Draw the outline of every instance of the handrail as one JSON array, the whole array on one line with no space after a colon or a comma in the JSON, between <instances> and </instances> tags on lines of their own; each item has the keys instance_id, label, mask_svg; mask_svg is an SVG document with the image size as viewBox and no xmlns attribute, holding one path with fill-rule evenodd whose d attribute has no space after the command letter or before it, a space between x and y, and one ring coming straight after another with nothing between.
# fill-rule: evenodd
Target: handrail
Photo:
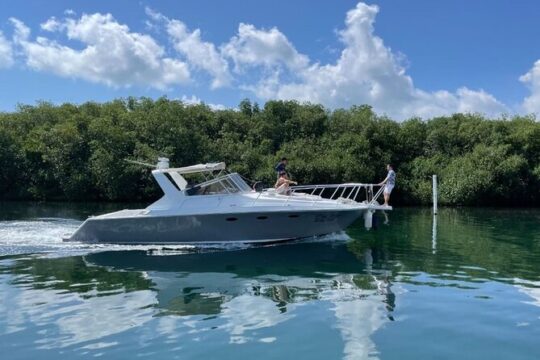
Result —
<instances>
[{"instance_id":1,"label":"handrail","mask_svg":"<svg viewBox=\"0 0 540 360\"><path fill-rule=\"evenodd\" d=\"M361 190L365 188L365 200L368 205L373 205L381 195L385 187L378 184L358 183L344 183L342 184L333 184L323 185L319 184L315 185L298 185L289 187L289 191L285 205L289 204L290 200L295 200L294 195L300 193L307 195L311 200L313 206L317 201L326 200L336 200L341 199L356 202ZM264 189L251 204L254 205L259 199L261 194L265 192L268 193L270 189ZM328 197L323 197L326 190L333 190L331 195ZM374 195L373 191L373 187L380 187ZM337 206L340 203L336 203Z\"/></svg>"},{"instance_id":2,"label":"handrail","mask_svg":"<svg viewBox=\"0 0 540 360\"><path fill-rule=\"evenodd\" d=\"M369 203L371 204L383 193L385 186L378 185L376 186L380 186L380 188L375 195L374 197L373 195L372 201Z\"/></svg>"},{"instance_id":3,"label":"handrail","mask_svg":"<svg viewBox=\"0 0 540 360\"><path fill-rule=\"evenodd\" d=\"M364 187L375 186L379 186L378 184L364 183L342 183L340 184L328 184L320 185L322 184L310 185L299 185L291 186L290 189L310 189L314 187L334 188L338 187L347 186L360 186Z\"/></svg>"}]
</instances>

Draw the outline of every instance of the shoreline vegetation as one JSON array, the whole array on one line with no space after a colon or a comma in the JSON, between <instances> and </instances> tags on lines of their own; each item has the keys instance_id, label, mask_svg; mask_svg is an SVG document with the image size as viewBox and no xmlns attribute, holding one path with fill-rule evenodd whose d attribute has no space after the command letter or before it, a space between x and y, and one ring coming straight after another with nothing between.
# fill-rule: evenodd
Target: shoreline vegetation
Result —
<instances>
[{"instance_id":1,"label":"shoreline vegetation","mask_svg":"<svg viewBox=\"0 0 540 360\"><path fill-rule=\"evenodd\" d=\"M127 159L155 162L158 156L169 156L172 167L224 160L230 169L250 178L271 185L275 180L274 166L281 156L289 158L288 169L295 180L302 184L356 182L378 183L386 176L385 165L393 162L397 175L397 185L391 200L392 205L422 205L431 203L431 174L439 176L439 204L454 206L540 206L540 124L532 115L491 120L479 114L457 114L425 120L411 119L401 122L374 113L370 106L354 106L348 109L330 110L315 104L302 104L292 101L269 101L262 107L246 99L241 102L237 110L214 110L206 105L187 105L178 100L139 98L130 98L101 103L89 102L79 105L70 104L54 105L43 101L35 105L19 105L15 111L0 113L0 200L131 202L149 201L160 196L159 187L153 182L149 169L123 161Z\"/></svg>"}]
</instances>

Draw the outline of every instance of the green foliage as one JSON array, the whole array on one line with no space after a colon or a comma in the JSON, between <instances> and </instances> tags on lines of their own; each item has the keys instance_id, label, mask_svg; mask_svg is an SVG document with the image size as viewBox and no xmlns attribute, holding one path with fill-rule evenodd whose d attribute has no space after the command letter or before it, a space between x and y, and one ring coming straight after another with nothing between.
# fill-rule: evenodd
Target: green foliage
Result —
<instances>
[{"instance_id":1,"label":"green foliage","mask_svg":"<svg viewBox=\"0 0 540 360\"><path fill-rule=\"evenodd\" d=\"M481 144L475 147L473 151L452 160L444 170L441 185L441 198L443 202L454 205L495 204L502 202L510 202L514 199L521 201L527 201L519 196L526 193L522 176L525 172L527 164L526 160L520 155L512 155L508 153L508 146L488 146Z\"/></svg>"},{"instance_id":2,"label":"green foliage","mask_svg":"<svg viewBox=\"0 0 540 360\"><path fill-rule=\"evenodd\" d=\"M4 198L15 198L20 195L18 184L23 177L24 166L23 162L24 158L20 144L17 143L13 135L9 132L7 128L0 127L0 194L4 194Z\"/></svg>"},{"instance_id":3,"label":"green foliage","mask_svg":"<svg viewBox=\"0 0 540 360\"><path fill-rule=\"evenodd\" d=\"M365 105L331 111L320 105L299 103L294 101L269 101L262 108L248 99L242 100L238 110L213 110L205 105L186 105L180 101L167 99L127 98L104 103L65 104L58 106L43 102L34 106L21 105L12 113L0 113L0 199L49 199L129 201L151 200L160 194L147 169L123 161L131 158L153 163L158 156L168 156L175 167L211 161L224 161L234 170L250 178L272 184L275 180L274 165L282 155L290 159L289 169L295 179L302 183L379 182L385 175L385 163L395 163L399 181L392 200L395 204L423 204L431 201L431 174L438 174L440 178L441 203L452 205L495 204L540 205L540 124L530 117L490 120L476 114L460 114L428 120L412 119L399 123L374 113L371 107Z\"/></svg>"}]
</instances>

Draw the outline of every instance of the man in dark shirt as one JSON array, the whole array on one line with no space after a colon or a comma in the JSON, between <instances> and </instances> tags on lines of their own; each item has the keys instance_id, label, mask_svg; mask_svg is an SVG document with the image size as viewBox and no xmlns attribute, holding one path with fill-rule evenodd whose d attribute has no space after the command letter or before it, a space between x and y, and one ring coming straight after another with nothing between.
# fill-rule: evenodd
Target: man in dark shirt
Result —
<instances>
[{"instance_id":1,"label":"man in dark shirt","mask_svg":"<svg viewBox=\"0 0 540 360\"><path fill-rule=\"evenodd\" d=\"M276 165L275 170L277 174L278 179L279 178L279 174L283 172L287 173L286 172L286 166L288 162L286 158L284 157L282 157L280 162Z\"/></svg>"}]
</instances>

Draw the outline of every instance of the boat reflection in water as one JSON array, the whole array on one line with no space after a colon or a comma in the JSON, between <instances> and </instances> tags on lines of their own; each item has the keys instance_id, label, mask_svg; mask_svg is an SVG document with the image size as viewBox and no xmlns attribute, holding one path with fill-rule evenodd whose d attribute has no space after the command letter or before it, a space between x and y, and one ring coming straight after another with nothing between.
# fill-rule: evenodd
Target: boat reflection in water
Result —
<instances>
[{"instance_id":1,"label":"boat reflection in water","mask_svg":"<svg viewBox=\"0 0 540 360\"><path fill-rule=\"evenodd\" d=\"M333 290L341 290L351 296L361 296L362 290L371 290L391 293L387 273L370 269L371 260L370 249L366 249L365 257L361 262L343 246L335 247L329 244L291 244L291 251L284 251L283 247L252 248L239 251L222 251L172 255L161 252L157 256L145 251L118 252L114 251L95 253L83 256L88 265L98 265L114 270L140 271L152 281L164 300L159 305L165 309L182 314L194 314L186 309L170 307L166 304L177 301L180 296L186 304L195 299L211 298L219 293L224 301L245 294L273 299L278 305L282 303L284 313L288 303L307 301L313 299L320 299ZM215 311L205 312L201 310L200 314L213 314ZM170 287L174 295L167 292Z\"/></svg>"},{"instance_id":2,"label":"boat reflection in water","mask_svg":"<svg viewBox=\"0 0 540 360\"><path fill-rule=\"evenodd\" d=\"M231 343L242 343L256 339L250 337L249 333L261 328L271 327L294 318L298 308L315 300L327 303L336 318L335 322L345 342L345 354L376 353L375 346L369 336L390 318L395 304L395 296L386 271L374 271L370 269L370 249L366 250L365 260L361 263L343 246L335 247L330 244L297 244L290 246L291 250L285 252L283 247L252 248L240 251L227 251L164 256L156 256L140 251L122 253L106 252L91 254L85 257L87 263L118 270L139 271L153 283L152 288L156 290L156 303L161 315L175 315L188 316L192 315L217 316L227 321L221 328L229 332ZM263 341L274 341L271 336Z\"/></svg>"},{"instance_id":3,"label":"boat reflection in water","mask_svg":"<svg viewBox=\"0 0 540 360\"><path fill-rule=\"evenodd\" d=\"M192 341L221 333L228 343L267 343L277 341L295 341L287 336L281 337L280 325L306 327L305 323L295 325L294 320L297 316L305 317L305 310L322 314L311 320L316 326L339 330L344 353L356 357L376 353L376 348L370 336L390 319L394 304L394 293L386 272L370 270L365 258L360 261L342 243L338 246L326 243L308 243L284 246L252 248L236 251L226 251L157 256L145 251L110 251L63 258L25 257L0 260L1 274L11 274L10 278L3 277L0 286L5 309L0 311L6 325L6 334L16 334L25 329L47 329L47 336L35 334L35 344L42 349L67 348L71 347L90 352L119 344L118 336L129 331L139 331L144 334L153 331L165 341ZM140 334L142 342L153 340ZM8 314L26 314L14 317Z\"/></svg>"}]
</instances>

